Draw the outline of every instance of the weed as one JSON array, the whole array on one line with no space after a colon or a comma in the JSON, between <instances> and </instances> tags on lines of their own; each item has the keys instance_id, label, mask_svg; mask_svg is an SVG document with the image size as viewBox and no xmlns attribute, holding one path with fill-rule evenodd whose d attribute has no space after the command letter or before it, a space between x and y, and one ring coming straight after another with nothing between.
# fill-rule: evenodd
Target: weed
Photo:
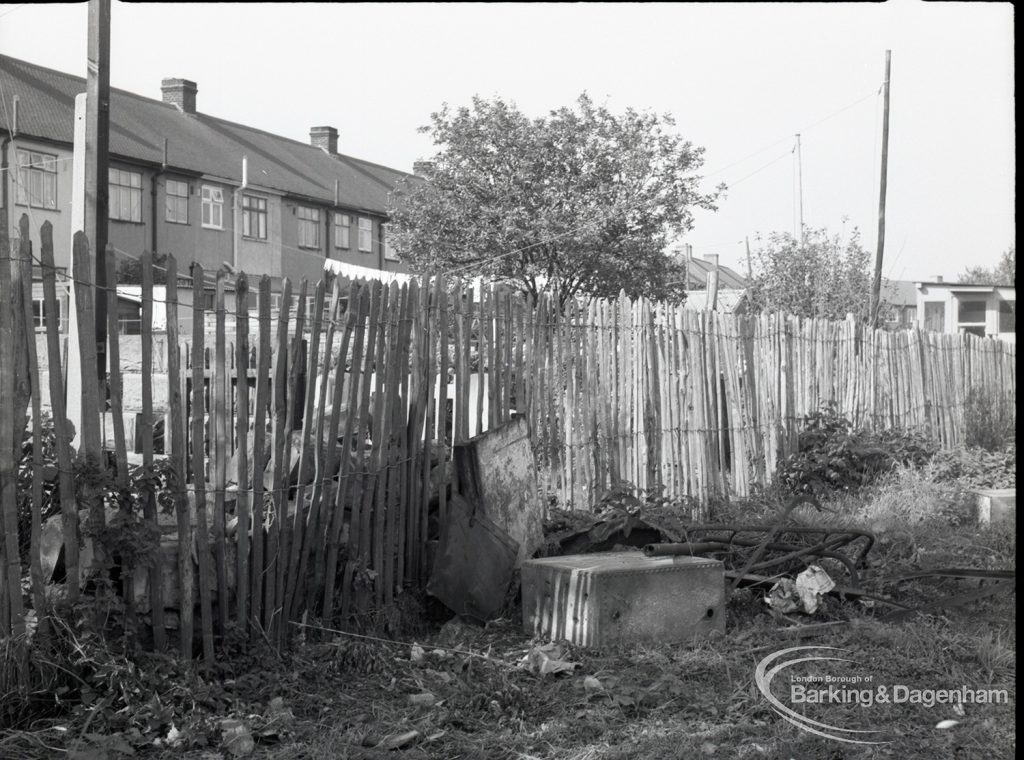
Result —
<instances>
[{"instance_id":1,"label":"weed","mask_svg":"<svg viewBox=\"0 0 1024 760\"><path fill-rule=\"evenodd\" d=\"M970 389L965 400L964 417L965 444L969 447L977 447L990 451L997 451L1003 449L1011 442L1015 440L1015 404L1012 398L983 386L977 386Z\"/></svg>"},{"instance_id":2,"label":"weed","mask_svg":"<svg viewBox=\"0 0 1024 760\"><path fill-rule=\"evenodd\" d=\"M899 464L922 466L938 451L938 444L916 431L887 430L878 432L855 427L838 409L833 401L803 419L803 428L799 434L797 450L780 462L778 476L780 483L792 493L811 493L819 495L837 491L855 492Z\"/></svg>"}]
</instances>

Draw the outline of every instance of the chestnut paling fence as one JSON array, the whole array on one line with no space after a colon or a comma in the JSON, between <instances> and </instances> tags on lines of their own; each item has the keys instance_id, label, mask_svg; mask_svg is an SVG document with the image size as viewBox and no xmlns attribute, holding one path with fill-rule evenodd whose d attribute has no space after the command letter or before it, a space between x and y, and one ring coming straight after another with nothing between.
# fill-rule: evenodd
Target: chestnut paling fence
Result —
<instances>
[{"instance_id":1,"label":"chestnut paling fence","mask_svg":"<svg viewBox=\"0 0 1024 760\"><path fill-rule=\"evenodd\" d=\"M176 260L168 256L164 298L154 298L152 260L142 255L141 455L144 466L154 462L153 421L163 418L173 515L158 515L156 493L142 493L139 521L162 528L170 562L143 561L122 568L125 596L149 599L144 621L157 648L167 647L169 622L181 652L199 651L210 660L215 638L231 624L280 642L303 615L332 619L391 604L399 588L423 583L429 574L427 546L444 523L448 498L444 472L453 445L520 415L528 419L542 490L567 505L585 509L615 483L693 499L696 518L709 497L727 493L741 496L772 478L779 460L793 450L801 418L830 401L859 425L927 428L947 447L962 442L964 398L975 387L1015 402L1015 346L969 335L870 330L859 324L768 314L740 317L627 298L570 302L563 308L544 296L535 304L499 286L476 287L440 276L389 284L326 278L315 284L283 282L279 300L272 297L269 280L191 270L190 286L180 287ZM46 375L54 427L66 594L77 599L91 575L77 555L84 535L96 536L106 520L102 490L89 478L74 480L76 458L102 461L101 402L108 395L96 380L95 293L108 300L108 383L115 486L129 485L115 289L95 290L88 241L77 234L72 282L79 344L65 347L56 320L47 320L45 352L35 342L31 282L33 264L42 277L46 313L58 313L50 224L43 225L38 259L28 243L28 219L22 218L21 241L0 263L0 496L3 536L0 569L0 636L24 634L28 609L44 610L48 598L40 558L44 464L41 441L42 377ZM77 453L65 424L63 349L79 353L83 411ZM166 308L166 400L153 402L153 302ZM31 494L18 493L17 476L23 450L33 471ZM26 566L30 591L22 594Z\"/></svg>"}]
</instances>

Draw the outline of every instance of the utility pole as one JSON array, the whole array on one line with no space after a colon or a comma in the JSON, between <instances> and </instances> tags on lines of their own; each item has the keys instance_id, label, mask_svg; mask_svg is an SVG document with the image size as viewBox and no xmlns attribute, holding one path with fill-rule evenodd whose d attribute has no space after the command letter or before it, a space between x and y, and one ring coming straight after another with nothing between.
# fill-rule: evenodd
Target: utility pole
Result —
<instances>
[{"instance_id":1,"label":"utility pole","mask_svg":"<svg viewBox=\"0 0 1024 760\"><path fill-rule=\"evenodd\" d=\"M804 238L803 196L802 189L802 162L801 137L799 133L795 134L798 170L798 186L799 208L799 239L802 245Z\"/></svg>"},{"instance_id":2,"label":"utility pole","mask_svg":"<svg viewBox=\"0 0 1024 760\"><path fill-rule=\"evenodd\" d=\"M887 172L890 96L890 71L891 51L886 49L885 58L885 75L884 84L882 146L877 247L869 315L870 324L873 328L877 323L878 312L880 305L880 294L885 232L885 208L887 184Z\"/></svg>"},{"instance_id":3,"label":"utility pole","mask_svg":"<svg viewBox=\"0 0 1024 760\"><path fill-rule=\"evenodd\" d=\"M749 242L749 236L745 236L746 253L748 273L748 285L752 278L752 262L750 249Z\"/></svg>"},{"instance_id":4,"label":"utility pole","mask_svg":"<svg viewBox=\"0 0 1024 760\"><path fill-rule=\"evenodd\" d=\"M106 251L108 235L108 194L109 107L110 99L109 75L111 0L88 0L88 40L87 55L85 157L85 208L84 231L88 238L95 262L95 324L98 376L101 388L105 388L107 326L106 271ZM117 287L114 281L109 287Z\"/></svg>"}]
</instances>

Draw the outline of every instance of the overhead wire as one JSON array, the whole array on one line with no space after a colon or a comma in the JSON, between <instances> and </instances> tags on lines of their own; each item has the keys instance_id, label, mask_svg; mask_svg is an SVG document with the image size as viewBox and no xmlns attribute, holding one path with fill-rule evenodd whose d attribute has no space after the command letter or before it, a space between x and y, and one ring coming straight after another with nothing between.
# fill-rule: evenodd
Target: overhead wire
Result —
<instances>
[{"instance_id":1,"label":"overhead wire","mask_svg":"<svg viewBox=\"0 0 1024 760\"><path fill-rule=\"evenodd\" d=\"M787 136L769 144L762 148L744 157L710 172L700 175L704 179L715 176L764 152L791 139L791 134ZM876 94L873 92L861 97L836 111L810 124L795 130L802 133L825 122L858 105L865 100Z\"/></svg>"}]
</instances>

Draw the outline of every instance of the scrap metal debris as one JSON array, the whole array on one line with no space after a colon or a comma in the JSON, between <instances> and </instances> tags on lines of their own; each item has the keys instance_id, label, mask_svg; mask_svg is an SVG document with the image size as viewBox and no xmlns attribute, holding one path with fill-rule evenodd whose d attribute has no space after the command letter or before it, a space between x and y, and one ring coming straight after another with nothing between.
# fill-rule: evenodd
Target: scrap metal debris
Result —
<instances>
[{"instance_id":1,"label":"scrap metal debris","mask_svg":"<svg viewBox=\"0 0 1024 760\"><path fill-rule=\"evenodd\" d=\"M835 581L819 566L811 565L794 579L783 578L772 587L765 599L766 603L775 610L783 614L800 610L808 614L814 614L818 609L821 597L836 587Z\"/></svg>"},{"instance_id":2,"label":"scrap metal debris","mask_svg":"<svg viewBox=\"0 0 1024 760\"><path fill-rule=\"evenodd\" d=\"M563 672L571 672L581 665L578 663L571 662L566 659L567 653L567 647L561 643L552 642L546 644L533 646L526 654L521 661L521 666L533 673L541 676Z\"/></svg>"}]
</instances>

